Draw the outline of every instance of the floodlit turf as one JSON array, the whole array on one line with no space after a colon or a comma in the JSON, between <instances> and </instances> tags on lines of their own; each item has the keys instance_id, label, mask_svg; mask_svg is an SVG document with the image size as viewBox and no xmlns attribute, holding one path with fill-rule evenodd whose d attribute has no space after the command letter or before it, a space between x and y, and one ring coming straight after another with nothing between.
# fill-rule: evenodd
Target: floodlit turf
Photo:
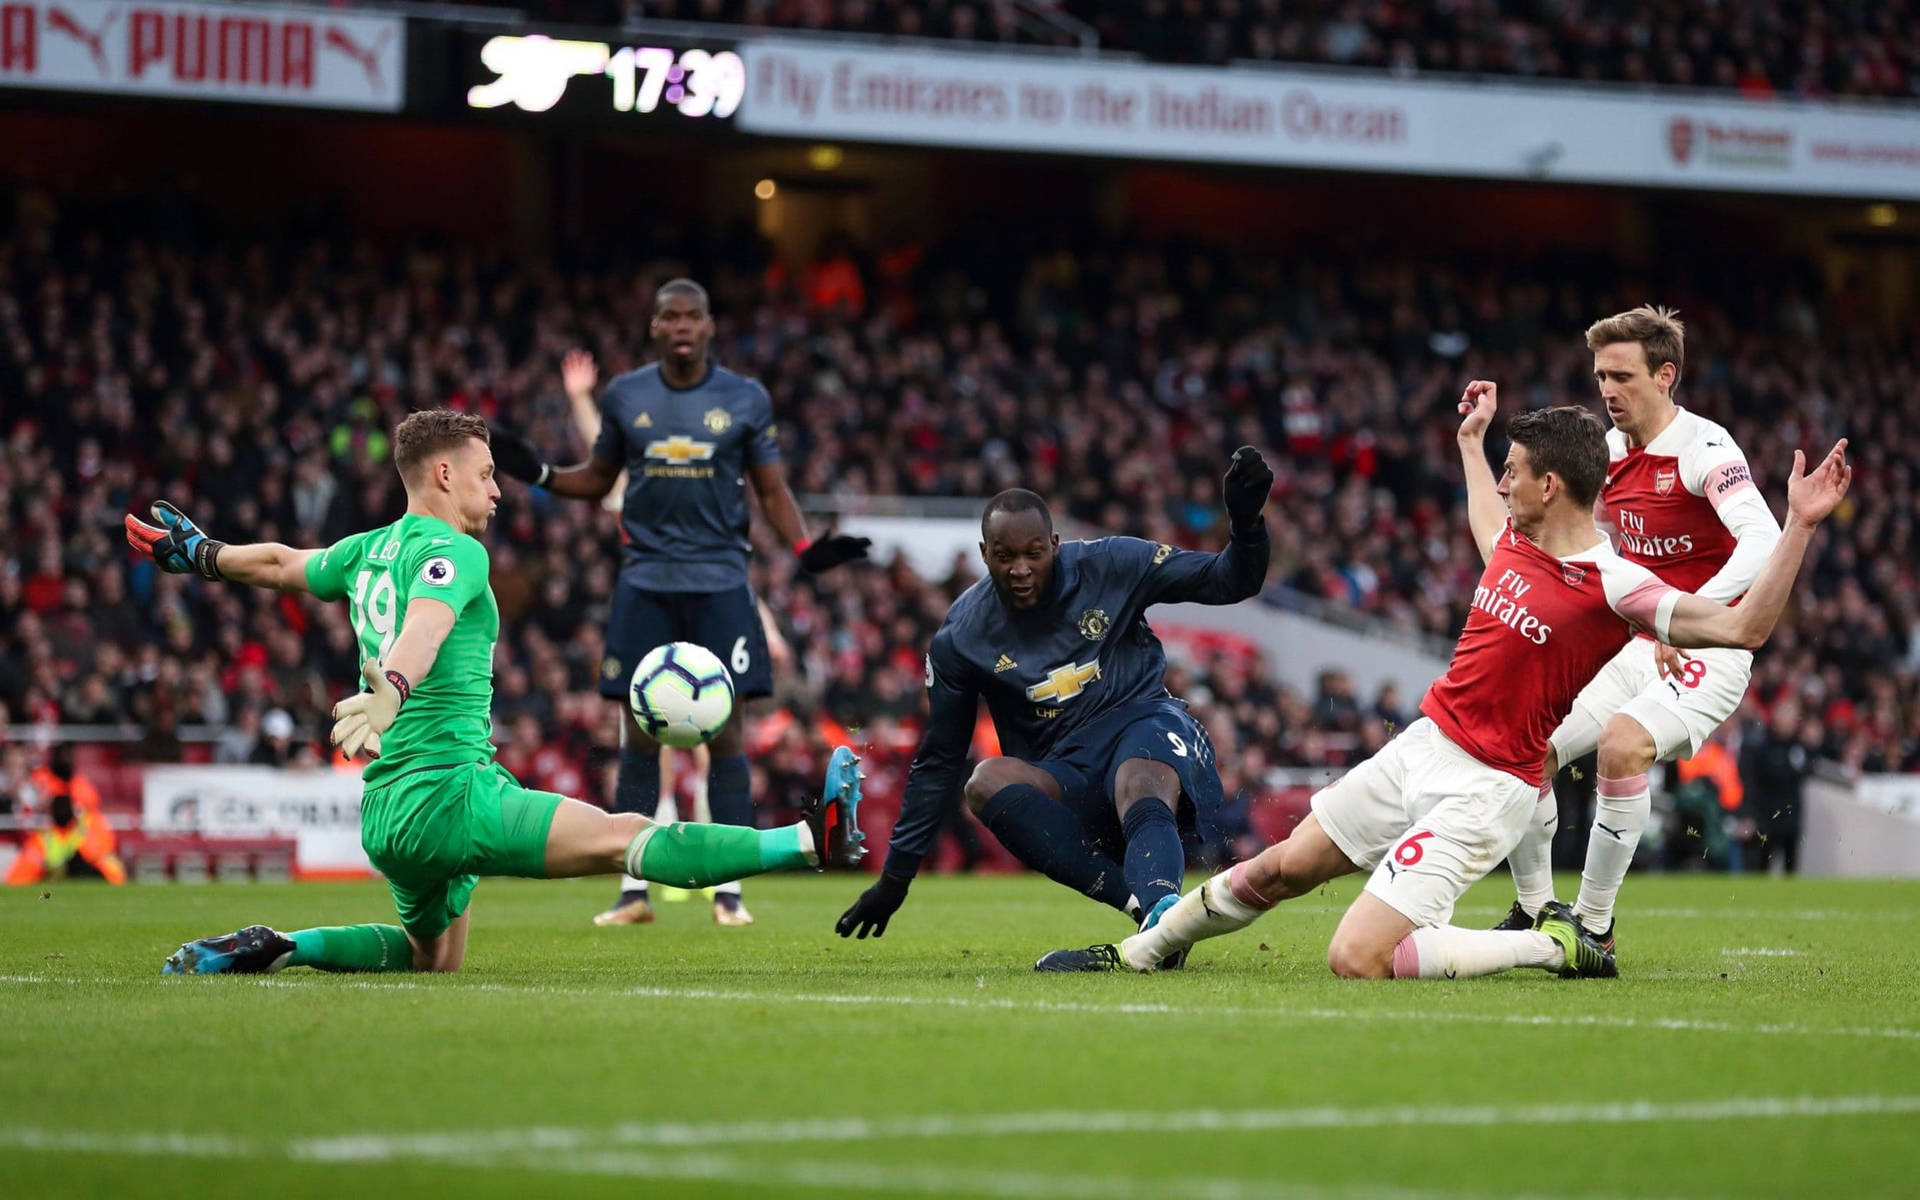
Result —
<instances>
[{"instance_id":1,"label":"floodlit turf","mask_svg":"<svg viewBox=\"0 0 1920 1200\"><path fill-rule=\"evenodd\" d=\"M1914 1195L1920 1138L1920 885L1711 877L1633 878L1620 921L1623 980L1562 982L1535 971L1468 983L1340 983L1321 957L1352 884L1283 907L1250 931L1200 947L1189 970L1157 976L1036 977L1029 965L1041 951L1123 934L1118 918L1037 878L922 880L883 941L842 942L829 927L860 881L807 876L749 883L754 928L717 930L703 901L663 906L653 927L593 929L588 918L611 897L607 882L486 882L478 892L467 972L454 977L337 976L294 970L269 978L161 978L160 960L184 939L259 921L285 928L391 918L379 885L136 887L65 885L0 894L0 1185L4 1195L481 1196L977 1195L1039 1198L1602 1195ZM1511 898L1504 880L1484 884L1464 901L1462 923L1491 924Z\"/></svg>"}]
</instances>

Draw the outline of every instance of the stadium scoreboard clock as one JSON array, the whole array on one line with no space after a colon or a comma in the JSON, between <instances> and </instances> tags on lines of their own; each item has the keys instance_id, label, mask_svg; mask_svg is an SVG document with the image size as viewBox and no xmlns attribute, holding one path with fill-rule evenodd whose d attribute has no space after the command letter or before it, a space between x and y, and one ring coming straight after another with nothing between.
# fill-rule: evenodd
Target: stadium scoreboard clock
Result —
<instances>
[{"instance_id":1,"label":"stadium scoreboard clock","mask_svg":"<svg viewBox=\"0 0 1920 1200\"><path fill-rule=\"evenodd\" d=\"M746 67L734 48L715 45L662 44L624 45L613 42L531 34L462 39L461 68L454 77L460 89L460 106L474 113L548 114L604 122L636 120L730 122L746 93Z\"/></svg>"}]
</instances>

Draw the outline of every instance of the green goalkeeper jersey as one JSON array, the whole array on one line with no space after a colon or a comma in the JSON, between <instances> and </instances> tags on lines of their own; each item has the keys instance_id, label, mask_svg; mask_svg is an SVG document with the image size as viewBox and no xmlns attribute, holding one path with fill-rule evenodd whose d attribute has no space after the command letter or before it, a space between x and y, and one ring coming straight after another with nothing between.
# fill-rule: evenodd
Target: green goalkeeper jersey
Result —
<instances>
[{"instance_id":1,"label":"green goalkeeper jersey","mask_svg":"<svg viewBox=\"0 0 1920 1200\"><path fill-rule=\"evenodd\" d=\"M409 513L392 525L344 538L307 561L306 578L312 593L325 600L347 599L362 658L382 661L399 635L409 603L421 597L445 601L457 618L425 678L412 680L412 692L391 727L381 735L381 757L365 767L363 778L368 788L418 768L490 761L495 750L491 743L492 662L499 626L498 609L489 585L489 558L484 545L438 518Z\"/></svg>"}]
</instances>

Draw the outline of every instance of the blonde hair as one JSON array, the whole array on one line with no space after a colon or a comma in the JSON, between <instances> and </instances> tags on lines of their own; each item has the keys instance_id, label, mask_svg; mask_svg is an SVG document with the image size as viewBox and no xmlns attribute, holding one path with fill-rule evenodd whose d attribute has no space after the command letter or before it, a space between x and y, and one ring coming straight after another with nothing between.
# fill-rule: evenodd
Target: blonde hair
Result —
<instances>
[{"instance_id":1,"label":"blonde hair","mask_svg":"<svg viewBox=\"0 0 1920 1200\"><path fill-rule=\"evenodd\" d=\"M1684 343L1685 329L1675 310L1659 306L1643 305L1634 309L1596 321L1586 330L1586 343L1590 351L1598 351L1608 345L1638 343L1642 349L1650 374L1657 373L1661 365L1671 362L1676 371L1672 390L1677 389L1684 365Z\"/></svg>"},{"instance_id":2,"label":"blonde hair","mask_svg":"<svg viewBox=\"0 0 1920 1200\"><path fill-rule=\"evenodd\" d=\"M403 478L410 478L415 470L430 457L456 447L468 439L477 439L484 444L490 443L489 431L485 420L477 415L446 409L433 409L413 412L396 427L393 439L393 452L396 465Z\"/></svg>"}]
</instances>

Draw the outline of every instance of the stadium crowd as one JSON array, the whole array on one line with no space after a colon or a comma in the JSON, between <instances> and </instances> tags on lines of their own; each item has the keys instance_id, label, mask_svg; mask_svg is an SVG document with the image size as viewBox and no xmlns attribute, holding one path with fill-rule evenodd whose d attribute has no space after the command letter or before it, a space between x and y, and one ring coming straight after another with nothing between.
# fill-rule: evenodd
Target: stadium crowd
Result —
<instances>
[{"instance_id":1,"label":"stadium crowd","mask_svg":"<svg viewBox=\"0 0 1920 1200\"><path fill-rule=\"evenodd\" d=\"M598 24L655 19L1003 44L1079 45L1073 31L1043 15L1049 7L1095 30L1101 50L1130 52L1152 60L1202 64L1248 61L1385 69L1400 75L1456 73L1721 89L1757 97L1912 97L1920 93L1920 39L1914 35L1915 8L1906 0L1872 4L1726 3L1721 0L1621 4L1610 0L1465 0L1416 5L1396 0L1068 0L1014 5L987 0L556 0L546 4L509 4L544 17Z\"/></svg>"},{"instance_id":2,"label":"stadium crowd","mask_svg":"<svg viewBox=\"0 0 1920 1200\"><path fill-rule=\"evenodd\" d=\"M1536 275L1511 267L1285 261L1187 246L1104 249L1036 235L1032 244L897 246L870 260L844 246L790 272L738 235L691 252L588 271L542 271L468 252L315 244L285 253L232 241L169 249L45 223L0 241L0 393L12 398L0 423L0 722L139 723L141 758L179 758L181 725L227 729L212 752L224 761L320 762L324 711L357 665L345 607L158 574L127 554L118 526L129 506L167 497L223 538L317 545L396 516L401 500L385 432L410 407L445 403L509 421L543 444L584 456L558 383L559 355L584 345L608 377L641 361L653 283L690 268L713 280L722 360L766 381L780 414L797 493L980 497L1014 483L1038 489L1085 526L1203 548L1220 544L1219 474L1232 446L1254 440L1274 449L1272 584L1419 634L1456 631L1478 570L1461 515L1452 408L1466 377L1500 379L1509 409L1591 398L1588 357L1577 335L1591 317L1644 298L1601 267ZM1796 736L1854 770L1920 769L1920 624L1914 611L1916 363L1910 347L1859 333L1845 297L1789 290L1763 311L1732 287L1720 298L1662 288L1691 322L1682 401L1730 424L1777 506L1793 448L1852 434L1865 504L1832 523L1784 629L1763 654L1749 703L1756 723L1804 712ZM753 570L791 652L775 713L757 722L759 796L774 802L811 782L826 738L848 727L882 752L874 788L896 787L918 732L920 653L951 598L975 576L963 555L948 579L922 580L902 560L808 578L768 545ZM619 541L612 514L509 484L489 539L502 620L495 707L509 765L537 787L602 797L616 715L593 692ZM1275 767L1345 765L1379 746L1419 697L1358 695L1337 670L1310 696L1282 687L1258 658L1220 653L1177 665L1170 680L1213 730L1229 795L1260 792Z\"/></svg>"}]
</instances>

